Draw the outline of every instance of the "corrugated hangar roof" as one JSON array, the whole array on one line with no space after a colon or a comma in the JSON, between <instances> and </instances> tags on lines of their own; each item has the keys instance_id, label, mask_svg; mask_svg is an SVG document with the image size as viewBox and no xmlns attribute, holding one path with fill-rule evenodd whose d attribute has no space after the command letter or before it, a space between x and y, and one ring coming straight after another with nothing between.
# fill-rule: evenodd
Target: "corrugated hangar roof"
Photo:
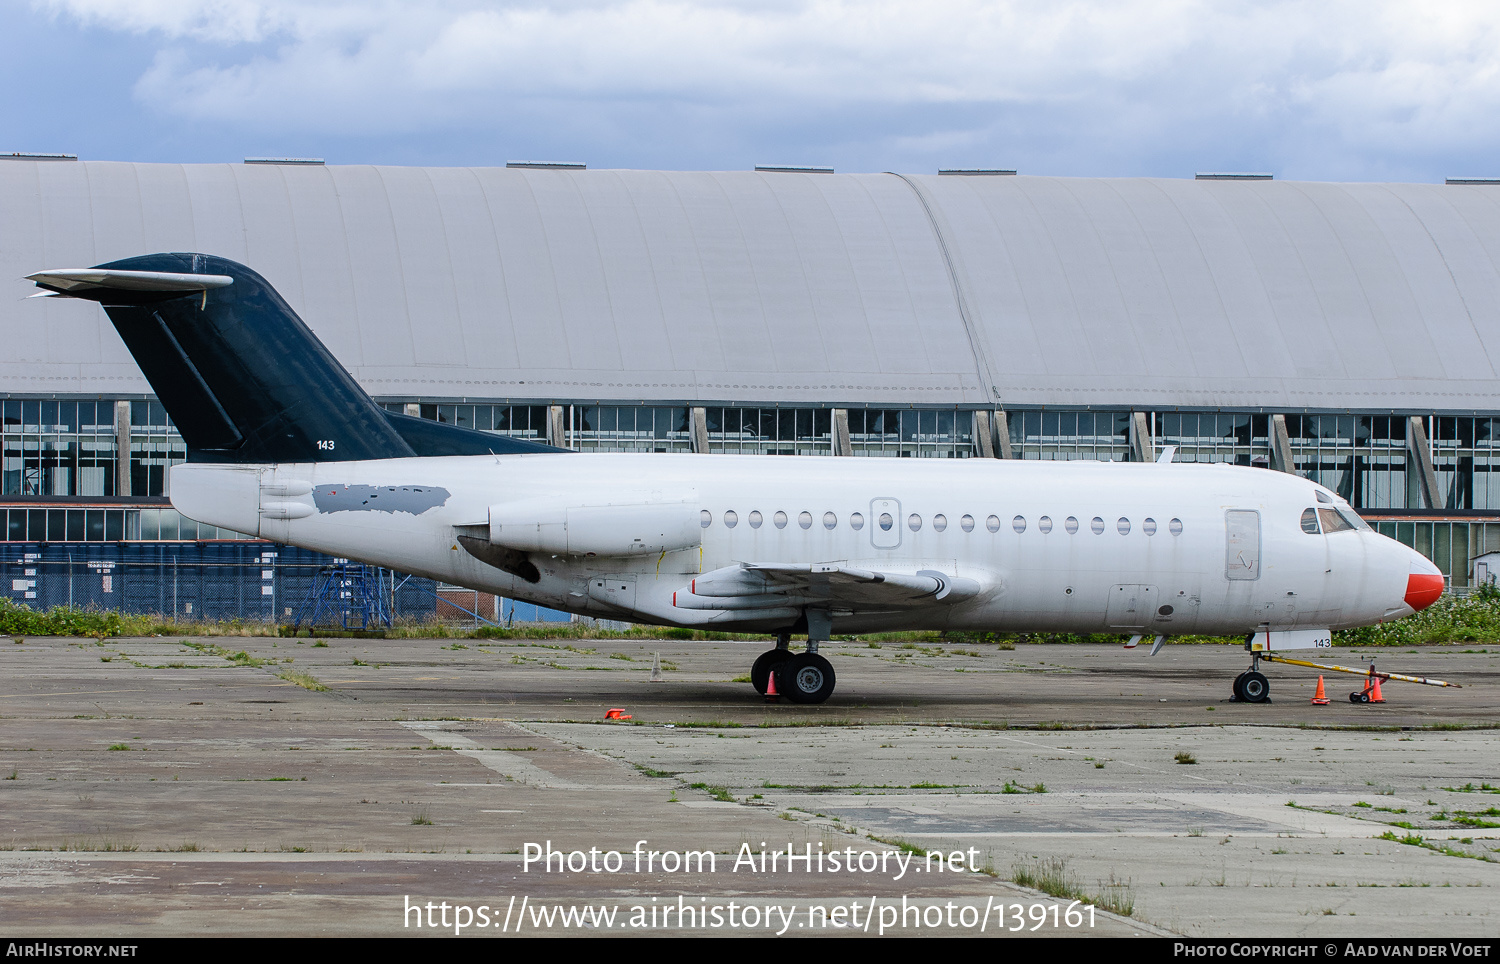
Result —
<instances>
[{"instance_id":1,"label":"corrugated hangar roof","mask_svg":"<svg viewBox=\"0 0 1500 964\"><path fill-rule=\"evenodd\" d=\"M12 295L0 310L0 392L118 394L150 390L97 306L58 299L27 301L25 274L166 250L207 252L241 261L267 277L371 393L382 396L629 400L1388 410L1500 410L1500 186L756 172L683 172L281 165L194 165L0 160L0 274Z\"/></svg>"}]
</instances>

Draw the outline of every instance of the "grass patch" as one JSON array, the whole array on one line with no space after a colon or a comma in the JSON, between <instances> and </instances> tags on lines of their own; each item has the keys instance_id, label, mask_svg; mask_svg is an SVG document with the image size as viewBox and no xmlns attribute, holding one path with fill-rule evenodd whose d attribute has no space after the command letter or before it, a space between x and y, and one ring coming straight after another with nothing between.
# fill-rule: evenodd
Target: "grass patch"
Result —
<instances>
[{"instance_id":1,"label":"grass patch","mask_svg":"<svg viewBox=\"0 0 1500 964\"><path fill-rule=\"evenodd\" d=\"M1001 794L1023 794L1044 793L1048 792L1044 784L1040 782L1034 785L1029 787L1007 780L1000 790Z\"/></svg>"},{"instance_id":2,"label":"grass patch","mask_svg":"<svg viewBox=\"0 0 1500 964\"><path fill-rule=\"evenodd\" d=\"M1192 753L1185 751L1178 751L1174 756L1175 763L1183 765L1196 765L1198 761Z\"/></svg>"},{"instance_id":3,"label":"grass patch","mask_svg":"<svg viewBox=\"0 0 1500 964\"><path fill-rule=\"evenodd\" d=\"M716 800L723 802L736 802L734 798L725 786L709 785L700 782L690 784L690 788L702 791L706 793Z\"/></svg>"},{"instance_id":4,"label":"grass patch","mask_svg":"<svg viewBox=\"0 0 1500 964\"><path fill-rule=\"evenodd\" d=\"M1128 880L1122 882L1111 875L1108 881L1100 881L1097 894L1087 894L1079 878L1069 870L1066 859L1058 857L1037 859L1014 867L1012 879L1018 885L1039 891L1060 899L1081 901L1121 916L1130 917L1134 912L1134 898L1132 882Z\"/></svg>"},{"instance_id":5,"label":"grass patch","mask_svg":"<svg viewBox=\"0 0 1500 964\"><path fill-rule=\"evenodd\" d=\"M1492 586L1482 586L1465 597L1444 594L1431 606L1413 615L1376 626L1336 631L1333 639L1335 646L1403 646L1474 642L1500 642L1500 591Z\"/></svg>"},{"instance_id":6,"label":"grass patch","mask_svg":"<svg viewBox=\"0 0 1500 964\"><path fill-rule=\"evenodd\" d=\"M311 691L318 692L328 691L328 687L306 672L288 668L276 673L277 677Z\"/></svg>"},{"instance_id":7,"label":"grass patch","mask_svg":"<svg viewBox=\"0 0 1500 964\"><path fill-rule=\"evenodd\" d=\"M411 819L411 825L418 826L429 826L434 824L430 817L427 810L422 810L413 815Z\"/></svg>"},{"instance_id":8,"label":"grass patch","mask_svg":"<svg viewBox=\"0 0 1500 964\"><path fill-rule=\"evenodd\" d=\"M1468 793L1473 792L1500 793L1500 788L1494 787L1487 783L1483 783L1477 788L1471 783L1467 783L1461 787L1441 787L1440 789L1451 792L1459 792Z\"/></svg>"},{"instance_id":9,"label":"grass patch","mask_svg":"<svg viewBox=\"0 0 1500 964\"><path fill-rule=\"evenodd\" d=\"M870 834L869 839L892 846L903 852L913 856L925 858L928 853L926 849L901 838L886 838Z\"/></svg>"},{"instance_id":10,"label":"grass patch","mask_svg":"<svg viewBox=\"0 0 1500 964\"><path fill-rule=\"evenodd\" d=\"M1442 845L1433 841L1426 840L1419 835L1411 833L1400 836L1391 831L1387 831L1376 838L1400 843L1406 845L1420 847L1450 856L1479 860L1485 862L1495 862L1488 854L1475 854Z\"/></svg>"}]
</instances>

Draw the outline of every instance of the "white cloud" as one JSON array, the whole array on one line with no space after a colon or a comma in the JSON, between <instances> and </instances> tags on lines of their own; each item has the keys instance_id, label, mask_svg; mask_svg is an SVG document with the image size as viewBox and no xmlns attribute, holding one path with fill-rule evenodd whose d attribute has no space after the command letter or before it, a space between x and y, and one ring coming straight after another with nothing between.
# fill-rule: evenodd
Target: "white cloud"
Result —
<instances>
[{"instance_id":1,"label":"white cloud","mask_svg":"<svg viewBox=\"0 0 1500 964\"><path fill-rule=\"evenodd\" d=\"M536 103L671 102L725 111L771 112L792 120L875 106L973 108L989 113L957 128L950 119L901 136L952 138L993 125L995 109L1054 111L1061 134L1122 136L1121 124L1139 125L1140 135L1213 118L1309 126L1375 149L1408 150L1414 136L1433 144L1465 144L1494 126L1500 106L1500 10L1489 4L1385 2L1210 2L1154 0L1099 2L925 0L691 3L674 0L485 3L394 0L43 0L44 7L81 24L161 38L161 52L136 87L137 97L158 110L191 118L238 118L240 123L373 134L488 122Z\"/></svg>"}]
</instances>

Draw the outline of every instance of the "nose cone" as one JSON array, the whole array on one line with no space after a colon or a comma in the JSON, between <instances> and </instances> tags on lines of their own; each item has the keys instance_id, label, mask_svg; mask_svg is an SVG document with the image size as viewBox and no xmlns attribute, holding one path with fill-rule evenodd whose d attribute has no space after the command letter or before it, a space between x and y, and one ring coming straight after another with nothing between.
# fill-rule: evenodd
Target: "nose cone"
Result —
<instances>
[{"instance_id":1,"label":"nose cone","mask_svg":"<svg viewBox=\"0 0 1500 964\"><path fill-rule=\"evenodd\" d=\"M1433 563L1418 553L1412 552L1412 563L1404 599L1405 603L1415 611L1419 611L1433 604L1444 592L1444 579L1441 573Z\"/></svg>"}]
</instances>

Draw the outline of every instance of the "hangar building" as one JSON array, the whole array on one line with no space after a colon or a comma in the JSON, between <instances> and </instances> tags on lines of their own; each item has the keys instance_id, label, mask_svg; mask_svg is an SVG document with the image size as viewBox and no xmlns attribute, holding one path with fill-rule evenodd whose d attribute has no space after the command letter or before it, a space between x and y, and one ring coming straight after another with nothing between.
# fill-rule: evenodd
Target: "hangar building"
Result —
<instances>
[{"instance_id":1,"label":"hangar building","mask_svg":"<svg viewBox=\"0 0 1500 964\"><path fill-rule=\"evenodd\" d=\"M166 467L184 457L181 441L103 313L92 303L36 299L24 274L167 250L207 252L241 261L267 277L377 401L417 415L592 451L732 452L831 456L1149 459L1171 444L1179 461L1226 461L1307 475L1342 493L1379 529L1431 556L1459 589L1470 584L1470 560L1500 545L1500 180L1452 179L1446 184L1297 183L1241 174L1172 179L1052 178L982 170L906 176L778 167L736 172L617 171L528 162L490 168L369 167L258 159L241 164L136 164L19 155L0 159L0 411L3 415L0 515L10 564L64 550L107 566L124 552L156 560L222 544L260 566L268 545L182 518L167 503ZM18 601L37 591L6 569L3 591ZM151 606L167 607L160 579Z\"/></svg>"}]
</instances>

